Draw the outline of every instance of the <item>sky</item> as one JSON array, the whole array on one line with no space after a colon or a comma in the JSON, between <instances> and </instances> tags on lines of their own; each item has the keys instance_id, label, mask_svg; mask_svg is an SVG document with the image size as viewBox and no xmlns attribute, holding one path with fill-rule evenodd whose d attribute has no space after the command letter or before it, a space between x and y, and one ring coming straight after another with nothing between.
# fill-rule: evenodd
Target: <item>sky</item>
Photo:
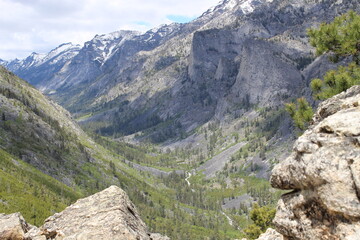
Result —
<instances>
[{"instance_id":1,"label":"sky","mask_svg":"<svg viewBox=\"0 0 360 240\"><path fill-rule=\"evenodd\" d=\"M17 58L21 59L26 57L33 52L42 53L46 53L63 43L71 42L77 44L81 44L92 39L97 34L109 33L118 30L132 30L145 31L163 24L174 22L187 22L199 16L209 8L218 4L219 0L108 0L0 0L0 59L9 60Z\"/></svg>"}]
</instances>

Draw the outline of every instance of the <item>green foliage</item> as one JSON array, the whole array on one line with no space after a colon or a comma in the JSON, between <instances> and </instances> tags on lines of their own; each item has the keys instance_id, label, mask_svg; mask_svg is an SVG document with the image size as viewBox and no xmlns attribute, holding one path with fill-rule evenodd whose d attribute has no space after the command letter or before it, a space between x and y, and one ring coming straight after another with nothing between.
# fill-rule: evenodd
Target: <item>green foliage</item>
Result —
<instances>
[{"instance_id":1,"label":"green foliage","mask_svg":"<svg viewBox=\"0 0 360 240\"><path fill-rule=\"evenodd\" d=\"M285 106L286 111L288 112L294 121L295 125L299 128L303 130L306 128L312 119L313 113L313 109L305 98L299 98L298 100L297 98L297 103L287 103Z\"/></svg>"},{"instance_id":2,"label":"green foliage","mask_svg":"<svg viewBox=\"0 0 360 240\"><path fill-rule=\"evenodd\" d=\"M25 163L4 151L5 150L0 149L0 213L7 213L20 212L30 224L41 225L45 219L56 212L62 211L65 207L73 202L81 196L72 189L52 178L42 173L31 166Z\"/></svg>"},{"instance_id":3,"label":"green foliage","mask_svg":"<svg viewBox=\"0 0 360 240\"><path fill-rule=\"evenodd\" d=\"M346 66L341 66L336 70L331 70L326 73L323 80L317 79L312 80L311 84L311 88L313 92L316 99L323 100L329 98L346 90L352 86L360 84L360 66L354 62Z\"/></svg>"},{"instance_id":4,"label":"green foliage","mask_svg":"<svg viewBox=\"0 0 360 240\"><path fill-rule=\"evenodd\" d=\"M316 48L316 54L319 55L329 53L332 61L337 62L341 59L347 57L352 57L354 61L347 66L341 66L336 70L331 70L326 73L323 80L319 79L313 79L310 85L315 99L320 100L324 100L342 92L355 85L360 84L360 15L358 15L353 11L349 11L349 12L340 16L335 18L333 22L327 24L323 22L318 29L311 28L307 31L310 38L310 44ZM303 130L306 128L312 117L313 111L309 104L304 98L297 99L297 104L293 103L286 104L285 109L293 119L296 126Z\"/></svg>"},{"instance_id":5,"label":"green foliage","mask_svg":"<svg viewBox=\"0 0 360 240\"><path fill-rule=\"evenodd\" d=\"M332 61L338 61L342 57L352 56L356 64L360 64L360 15L357 15L355 11L350 11L347 13L335 18L333 22L328 24L322 23L319 29L309 29L308 34L310 37L310 44L316 48L316 54L319 55L329 52L333 54Z\"/></svg>"},{"instance_id":6,"label":"green foliage","mask_svg":"<svg viewBox=\"0 0 360 240\"><path fill-rule=\"evenodd\" d=\"M246 235L249 239L255 239L259 237L263 232L260 227L254 224L249 225L245 230L244 228L244 231Z\"/></svg>"},{"instance_id":7,"label":"green foliage","mask_svg":"<svg viewBox=\"0 0 360 240\"><path fill-rule=\"evenodd\" d=\"M163 151L158 149L151 144L145 144L134 146L128 143L94 135L95 143L65 116L54 108L40 93L12 74L0 68L0 91L1 104L0 111L0 146L8 156L3 157L0 150L0 212L9 213L19 211L33 224L40 225L45 218L61 210L78 198L98 191L114 183L124 189L139 210L141 217L153 232L160 232L174 239L240 239L244 235L237 229L246 227L251 221L246 217L249 212L245 203L240 209L227 209L226 214L234 221L234 226L230 225L228 220L221 212L224 199L247 194L260 204L275 204L279 196L270 190L269 183L265 180L250 176L239 176L240 167L231 166L224 177L209 180L200 174L193 175L190 179L191 187L185 180L185 173L156 176L148 172L140 172L132 167L137 164L167 171L177 169L189 170L195 168L208 157L202 150L190 146ZM252 138L248 153L255 154L256 149L263 147L264 136L258 137L261 131L259 126L266 122L264 129L269 138L274 134L280 114L272 116L272 111L264 110L256 123L248 122L248 135ZM205 130L208 134L207 144L214 154L222 147L229 146L218 123L213 123ZM180 132L181 126L175 118L168 118L163 121L154 115L149 115L146 121L152 126L154 131L159 127L167 127L176 126L176 132ZM29 165L31 164L57 178L70 181L72 189L35 169ZM164 136L147 133L159 139L172 134L164 131ZM241 134L234 136L237 141L241 141ZM231 179L231 188L226 183L227 179ZM256 126L259 130L251 133ZM34 155L40 162L34 161ZM22 162L20 158L29 163ZM114 132L109 130L110 135Z\"/></svg>"},{"instance_id":8,"label":"green foliage","mask_svg":"<svg viewBox=\"0 0 360 240\"><path fill-rule=\"evenodd\" d=\"M253 222L254 223L250 225L243 231L246 233L247 237L251 239L255 239L259 237L260 234L266 231L266 229L272 226L272 220L274 219L276 211L275 209L268 206L265 206L261 207L256 203L255 203L250 213L250 217Z\"/></svg>"},{"instance_id":9,"label":"green foliage","mask_svg":"<svg viewBox=\"0 0 360 240\"><path fill-rule=\"evenodd\" d=\"M351 87L360 83L360 16L353 11L349 11L349 12L340 16L335 18L333 22L328 24L324 23L317 29L309 29L308 32L311 45L315 47L317 55L327 53L331 54L330 60L337 62L342 58L347 57L352 57L354 62L351 63L347 66L341 66L336 70L331 70L326 73L323 80L319 79L314 79L311 83L311 88L314 93L314 97L319 100L323 100L331 97Z\"/></svg>"}]
</instances>

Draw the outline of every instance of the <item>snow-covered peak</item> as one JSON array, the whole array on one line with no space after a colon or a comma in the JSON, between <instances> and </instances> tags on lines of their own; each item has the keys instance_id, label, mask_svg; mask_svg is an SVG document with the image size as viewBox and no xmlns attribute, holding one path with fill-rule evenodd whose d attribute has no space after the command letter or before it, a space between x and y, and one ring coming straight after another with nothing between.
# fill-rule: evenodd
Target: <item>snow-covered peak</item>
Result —
<instances>
[{"instance_id":1,"label":"snow-covered peak","mask_svg":"<svg viewBox=\"0 0 360 240\"><path fill-rule=\"evenodd\" d=\"M80 48L80 45L78 44L75 45L70 42L68 43L64 43L55 48L56 49L51 50L49 54L48 53L48 57L50 55L56 55L63 52L74 49L76 49Z\"/></svg>"},{"instance_id":2,"label":"snow-covered peak","mask_svg":"<svg viewBox=\"0 0 360 240\"><path fill-rule=\"evenodd\" d=\"M162 24L149 30L148 32L150 33L150 32L154 33L165 32L169 32L173 31L173 30L178 28L181 24L179 23L174 23L176 22L169 24Z\"/></svg>"},{"instance_id":3,"label":"snow-covered peak","mask_svg":"<svg viewBox=\"0 0 360 240\"><path fill-rule=\"evenodd\" d=\"M170 24L163 24L151 29L146 32L143 36L146 36L146 41L156 41L156 39L165 37L165 36L169 35L179 28L182 24L180 23L172 23Z\"/></svg>"},{"instance_id":4,"label":"snow-covered peak","mask_svg":"<svg viewBox=\"0 0 360 240\"><path fill-rule=\"evenodd\" d=\"M256 7L262 4L270 2L273 2L273 0L221 0L217 5L212 7L204 13L201 17L206 16L210 16L216 13L221 12L225 12L232 11L241 10L243 14L248 14L252 12L256 9Z\"/></svg>"},{"instance_id":5,"label":"snow-covered peak","mask_svg":"<svg viewBox=\"0 0 360 240\"><path fill-rule=\"evenodd\" d=\"M65 43L52 50L47 54L32 52L27 58L20 60L17 59L7 62L6 66L12 71L16 71L19 69L28 69L34 67L39 67L43 65L43 64L47 64L52 65L58 63L58 62L63 63L69 60L74 57L78 53L80 49L80 45L75 45L71 43Z\"/></svg>"},{"instance_id":6,"label":"snow-covered peak","mask_svg":"<svg viewBox=\"0 0 360 240\"><path fill-rule=\"evenodd\" d=\"M99 62L103 64L111 57L116 50L118 46L125 42L125 41L134 37L135 36L141 35L141 33L137 31L122 30L113 32L107 34L97 35L91 40L85 43L83 50L92 52L93 60Z\"/></svg>"},{"instance_id":7,"label":"snow-covered peak","mask_svg":"<svg viewBox=\"0 0 360 240\"><path fill-rule=\"evenodd\" d=\"M94 41L113 41L122 38L132 36L139 35L142 33L135 31L119 30L121 31L117 31L105 34L100 35L96 35L93 40Z\"/></svg>"},{"instance_id":8,"label":"snow-covered peak","mask_svg":"<svg viewBox=\"0 0 360 240\"><path fill-rule=\"evenodd\" d=\"M242 13L246 14L250 13L254 11L256 7L257 6L264 3L270 2L270 3L274 1L272 0L245 0L240 3L240 9L244 12ZM232 0L230 1L234 1L236 0Z\"/></svg>"},{"instance_id":9,"label":"snow-covered peak","mask_svg":"<svg viewBox=\"0 0 360 240\"><path fill-rule=\"evenodd\" d=\"M77 54L81 48L79 44L75 45L71 43L65 43L58 46L58 47L52 50L44 57L42 62L51 61L50 64L54 64L59 61L61 60L65 60L69 59Z\"/></svg>"},{"instance_id":10,"label":"snow-covered peak","mask_svg":"<svg viewBox=\"0 0 360 240\"><path fill-rule=\"evenodd\" d=\"M230 10L234 8L238 3L238 1L236 0L230 0L226 3L225 8L225 9Z\"/></svg>"},{"instance_id":11,"label":"snow-covered peak","mask_svg":"<svg viewBox=\"0 0 360 240\"><path fill-rule=\"evenodd\" d=\"M4 60L0 59L0 65L6 66L8 62Z\"/></svg>"},{"instance_id":12,"label":"snow-covered peak","mask_svg":"<svg viewBox=\"0 0 360 240\"><path fill-rule=\"evenodd\" d=\"M46 54L44 54L33 52L27 58L22 61L21 62L22 67L30 67L39 65L46 56Z\"/></svg>"},{"instance_id":13,"label":"snow-covered peak","mask_svg":"<svg viewBox=\"0 0 360 240\"><path fill-rule=\"evenodd\" d=\"M41 61L46 55L47 54L33 52L29 57L33 59L35 61Z\"/></svg>"}]
</instances>

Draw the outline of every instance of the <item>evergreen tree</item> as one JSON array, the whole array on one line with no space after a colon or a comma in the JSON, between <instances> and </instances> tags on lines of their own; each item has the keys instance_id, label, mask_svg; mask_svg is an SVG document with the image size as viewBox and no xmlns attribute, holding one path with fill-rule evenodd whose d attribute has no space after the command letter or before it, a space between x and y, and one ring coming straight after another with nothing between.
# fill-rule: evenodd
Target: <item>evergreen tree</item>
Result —
<instances>
[{"instance_id":1,"label":"evergreen tree","mask_svg":"<svg viewBox=\"0 0 360 240\"><path fill-rule=\"evenodd\" d=\"M346 90L352 86L360 84L360 16L353 11L349 11L349 12L340 16L335 18L333 22L327 24L323 22L317 30L313 28L308 30L308 34L310 38L310 44L316 48L316 55L328 54L333 62L337 62L345 58L349 58L353 61L347 66L341 66L337 69L328 71L325 75L323 79L313 79L310 85L315 99L322 100L329 98ZM301 129L305 129L308 124L312 119L313 111L305 98L299 98L296 103L290 103L286 104L285 108L292 118L293 118L295 125Z\"/></svg>"},{"instance_id":2,"label":"evergreen tree","mask_svg":"<svg viewBox=\"0 0 360 240\"><path fill-rule=\"evenodd\" d=\"M323 23L318 29L309 29L308 33L310 37L310 44L316 48L316 54L319 55L327 53L330 54L330 60L337 62L342 59L347 57L354 61L347 66L341 66L336 70L332 70L326 73L323 80L319 79L314 79L311 83L311 87L314 93L314 97L321 100L329 98L344 91L352 86L360 84L360 16L353 11L351 11L346 14L335 18L333 22L328 24Z\"/></svg>"},{"instance_id":3,"label":"evergreen tree","mask_svg":"<svg viewBox=\"0 0 360 240\"><path fill-rule=\"evenodd\" d=\"M316 48L316 54L321 55L325 53L330 53L332 57L330 59L336 62L345 57L353 57L353 59L357 65L360 65L360 16L353 11L349 11L348 13L335 18L334 21L328 24L322 23L318 29L312 28L308 30L308 34L310 38L310 44Z\"/></svg>"},{"instance_id":4,"label":"evergreen tree","mask_svg":"<svg viewBox=\"0 0 360 240\"><path fill-rule=\"evenodd\" d=\"M253 222L253 224L249 225L244 231L246 235L249 239L254 239L258 238L260 234L266 231L266 229L272 226L272 220L274 219L276 211L275 209L268 206L265 206L261 207L256 203L255 203L250 213L250 217Z\"/></svg>"}]
</instances>

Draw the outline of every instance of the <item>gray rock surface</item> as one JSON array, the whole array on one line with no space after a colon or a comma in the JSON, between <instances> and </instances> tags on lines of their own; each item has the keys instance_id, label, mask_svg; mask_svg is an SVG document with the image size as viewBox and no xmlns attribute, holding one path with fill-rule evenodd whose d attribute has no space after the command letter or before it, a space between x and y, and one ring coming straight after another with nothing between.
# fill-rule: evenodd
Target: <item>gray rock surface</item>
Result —
<instances>
[{"instance_id":1,"label":"gray rock surface","mask_svg":"<svg viewBox=\"0 0 360 240\"><path fill-rule=\"evenodd\" d=\"M258 239L255 240L282 240L285 238L282 235L275 230L271 228L268 228L266 232L260 235Z\"/></svg>"},{"instance_id":2,"label":"gray rock surface","mask_svg":"<svg viewBox=\"0 0 360 240\"><path fill-rule=\"evenodd\" d=\"M190 23L165 25L142 34L128 31L121 31L99 36L85 43L84 47L73 51L76 55L64 61L59 61L52 73L47 72L45 77L40 74L45 72L33 67L34 57L29 60L29 64L23 64L21 68L28 73L20 75L31 82L34 76L38 76L36 86L54 98L74 114L91 116L83 120L81 124L107 123L98 130L104 135L141 133L151 130L143 139L149 139L155 142L163 142L169 139L175 139L185 132L189 133L201 125L214 119L223 121L232 114L232 118L237 118L253 106L270 107L282 106L288 98L302 95L301 91L306 89L311 78L320 77L323 70L328 69L328 62L322 59L309 66L314 61L306 34L306 29L325 21L331 21L334 17L351 9L360 11L360 3L356 0L339 1L335 0L313 1L305 0L224 0ZM23 70L12 68L8 62L8 67L18 73Z\"/></svg>"},{"instance_id":3,"label":"gray rock surface","mask_svg":"<svg viewBox=\"0 0 360 240\"><path fill-rule=\"evenodd\" d=\"M47 219L41 229L48 236L54 236L66 240L75 239L80 240L111 239L115 240L130 239L150 239L145 223L141 219L135 207L129 199L125 192L116 186L111 186L101 192L80 200L68 207L63 212L58 213Z\"/></svg>"},{"instance_id":4,"label":"gray rock surface","mask_svg":"<svg viewBox=\"0 0 360 240\"><path fill-rule=\"evenodd\" d=\"M27 224L24 219L21 215L20 213L15 213L7 215L4 214L0 214L0 239L3 240L9 240L7 239L16 240L23 240L24 238L25 233L30 229L30 225Z\"/></svg>"},{"instance_id":5,"label":"gray rock surface","mask_svg":"<svg viewBox=\"0 0 360 240\"><path fill-rule=\"evenodd\" d=\"M291 239L360 239L360 146L359 142L360 130L360 86L356 86L321 103L314 117L314 124L296 141L291 156L274 168L270 180L273 187L294 191L283 196L279 202L274 222L278 231Z\"/></svg>"},{"instance_id":6,"label":"gray rock surface","mask_svg":"<svg viewBox=\"0 0 360 240\"><path fill-rule=\"evenodd\" d=\"M245 142L240 142L229 148L212 158L196 169L198 171L200 171L206 175L204 176L208 179L215 176L218 171L222 170L226 163L230 162L231 156L242 147L247 143Z\"/></svg>"},{"instance_id":7,"label":"gray rock surface","mask_svg":"<svg viewBox=\"0 0 360 240\"><path fill-rule=\"evenodd\" d=\"M81 199L61 212L54 215L45 220L44 226L38 228L27 224L20 213L16 213L8 215L0 214L0 240L44 240L48 239L63 240L97 240L101 239L124 240L169 240L169 238L156 233L149 233L145 224L141 219L136 208L123 190L116 186L112 186L100 192L86 198Z\"/></svg>"},{"instance_id":8,"label":"gray rock surface","mask_svg":"<svg viewBox=\"0 0 360 240\"><path fill-rule=\"evenodd\" d=\"M247 206L247 207L251 207L252 203L254 202L253 198L249 195L247 194L246 194L232 198L225 198L224 200L224 204L222 205L222 209L240 209L241 204L243 204Z\"/></svg>"}]
</instances>

